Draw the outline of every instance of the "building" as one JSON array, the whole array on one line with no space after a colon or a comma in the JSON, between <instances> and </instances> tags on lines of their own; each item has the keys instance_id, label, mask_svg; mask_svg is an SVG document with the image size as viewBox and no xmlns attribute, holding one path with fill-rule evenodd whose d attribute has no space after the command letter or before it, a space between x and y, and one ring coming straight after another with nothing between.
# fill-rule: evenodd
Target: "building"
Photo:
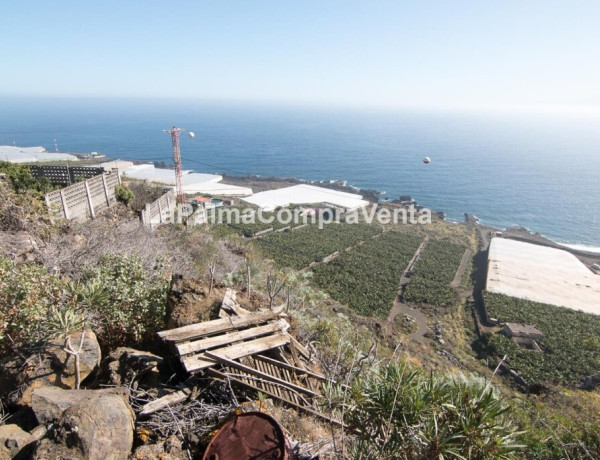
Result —
<instances>
[{"instance_id":1,"label":"building","mask_svg":"<svg viewBox=\"0 0 600 460\"><path fill-rule=\"evenodd\" d=\"M503 328L503 332L506 336L510 338L515 337L524 337L534 339L542 339L545 335L540 331L533 325L528 325L517 323L505 323Z\"/></svg>"},{"instance_id":2,"label":"building","mask_svg":"<svg viewBox=\"0 0 600 460\"><path fill-rule=\"evenodd\" d=\"M201 206L205 209L208 210L223 206L223 200L217 199L210 197L201 196L197 196L191 200L193 205Z\"/></svg>"}]
</instances>

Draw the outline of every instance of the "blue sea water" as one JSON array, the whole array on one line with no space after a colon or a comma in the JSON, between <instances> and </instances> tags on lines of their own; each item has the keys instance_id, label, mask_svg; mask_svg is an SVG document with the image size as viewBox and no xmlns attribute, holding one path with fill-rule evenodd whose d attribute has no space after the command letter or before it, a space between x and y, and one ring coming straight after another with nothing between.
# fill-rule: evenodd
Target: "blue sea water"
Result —
<instances>
[{"instance_id":1,"label":"blue sea water","mask_svg":"<svg viewBox=\"0 0 600 460\"><path fill-rule=\"evenodd\" d=\"M53 138L57 139L61 152L101 152L113 158L171 161L170 139L163 131L174 124L196 132L195 140L183 136L181 146L184 168L237 175L253 174L295 177L312 180L345 179L352 185L386 191L389 198L410 194L422 205L445 212L449 219L462 220L465 212L475 214L484 223L500 227L523 225L556 241L599 247L600 241L600 118L578 116L400 111L294 107L191 101L85 99L7 99L0 99L0 145L41 146L54 151ZM432 160L428 166L421 161L426 155Z\"/></svg>"}]
</instances>

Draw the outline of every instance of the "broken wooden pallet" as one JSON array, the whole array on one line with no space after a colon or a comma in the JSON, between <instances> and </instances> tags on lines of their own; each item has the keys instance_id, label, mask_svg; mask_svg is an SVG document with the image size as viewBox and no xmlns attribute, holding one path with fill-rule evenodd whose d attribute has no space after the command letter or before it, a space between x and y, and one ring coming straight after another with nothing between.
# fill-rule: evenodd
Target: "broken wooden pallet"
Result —
<instances>
[{"instance_id":1,"label":"broken wooden pallet","mask_svg":"<svg viewBox=\"0 0 600 460\"><path fill-rule=\"evenodd\" d=\"M326 381L326 377L308 369L311 357L308 350L287 332L290 326L281 313L272 311L249 312L235 306L235 295L229 293L226 298L230 315L219 319L159 332L159 336L169 343L189 374L204 370L214 377L266 394L283 402L330 421L329 417L319 413L317 405L322 384ZM189 391L183 390L147 404L142 411L142 415L147 415L175 402L183 401L190 395Z\"/></svg>"},{"instance_id":2,"label":"broken wooden pallet","mask_svg":"<svg viewBox=\"0 0 600 460\"><path fill-rule=\"evenodd\" d=\"M164 340L170 343L174 350L179 356L186 370L192 373L214 366L218 361L208 355L209 351L214 352L227 359L236 359L286 345L291 342L291 336L287 332L290 326L285 319L279 318L278 314L271 312L261 312L238 317L229 317L182 327L166 331L159 332L159 336Z\"/></svg>"}]
</instances>

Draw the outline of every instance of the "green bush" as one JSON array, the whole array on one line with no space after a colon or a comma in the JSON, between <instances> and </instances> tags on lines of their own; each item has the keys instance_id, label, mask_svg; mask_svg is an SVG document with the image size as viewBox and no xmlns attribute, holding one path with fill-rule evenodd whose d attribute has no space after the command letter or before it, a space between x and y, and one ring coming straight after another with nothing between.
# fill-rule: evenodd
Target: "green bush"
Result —
<instances>
[{"instance_id":1,"label":"green bush","mask_svg":"<svg viewBox=\"0 0 600 460\"><path fill-rule=\"evenodd\" d=\"M56 314L74 309L91 322L100 343L106 350L116 346L129 345L153 338L155 332L163 328L166 300L169 284L169 276L159 264L150 272L145 270L140 259L134 256L109 255L102 258L95 267L85 272L81 280L75 283L48 273L43 266L32 264L22 264L17 267L9 260L0 258L0 351L15 347L28 347L44 341L53 330L52 319Z\"/></svg>"},{"instance_id":2,"label":"green bush","mask_svg":"<svg viewBox=\"0 0 600 460\"><path fill-rule=\"evenodd\" d=\"M30 170L27 166L19 164L4 161L0 161L0 173L4 173L7 174L9 180L15 191L21 193L27 191L32 191L41 195L45 194L54 189L54 187L48 179L44 178L37 179L33 177Z\"/></svg>"},{"instance_id":3,"label":"green bush","mask_svg":"<svg viewBox=\"0 0 600 460\"><path fill-rule=\"evenodd\" d=\"M24 264L17 267L9 260L0 257L0 350L4 351L10 348L30 346L42 341L47 335L46 327L51 307L63 305L68 299L66 282L51 274L42 266L34 264Z\"/></svg>"},{"instance_id":4,"label":"green bush","mask_svg":"<svg viewBox=\"0 0 600 460\"><path fill-rule=\"evenodd\" d=\"M413 367L406 363L391 363L368 372L355 380L346 395L341 387L336 387L332 394L333 399L341 402L344 408L345 422L361 430L352 446L352 457L364 459L437 459L451 458L460 459L485 459L514 458L523 447L516 444L518 432L507 416L510 407L501 401L492 388L487 388L485 382L479 379L467 379L461 376L447 377L437 377L426 375L422 369Z\"/></svg>"},{"instance_id":5,"label":"green bush","mask_svg":"<svg viewBox=\"0 0 600 460\"><path fill-rule=\"evenodd\" d=\"M106 348L127 345L154 338L155 332L164 328L166 298L169 286L169 277L164 268L159 264L150 273L145 270L140 259L134 256L108 255L102 258L96 266L85 273L77 290L78 302L85 304L86 309L93 314L92 320L98 325L97 334L101 345Z\"/></svg>"},{"instance_id":6,"label":"green bush","mask_svg":"<svg viewBox=\"0 0 600 460\"><path fill-rule=\"evenodd\" d=\"M132 190L124 185L120 184L115 187L115 195L117 200L128 206L135 200L135 196Z\"/></svg>"}]
</instances>

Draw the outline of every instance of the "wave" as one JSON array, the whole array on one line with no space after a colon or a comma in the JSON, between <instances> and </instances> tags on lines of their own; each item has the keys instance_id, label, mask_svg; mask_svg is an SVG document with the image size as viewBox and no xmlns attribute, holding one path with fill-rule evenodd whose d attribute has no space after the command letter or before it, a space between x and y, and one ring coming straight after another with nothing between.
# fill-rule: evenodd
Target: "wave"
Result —
<instances>
[{"instance_id":1,"label":"wave","mask_svg":"<svg viewBox=\"0 0 600 460\"><path fill-rule=\"evenodd\" d=\"M576 250L600 254L600 247L587 245L583 244L577 244L567 243L557 242L557 244L558 244L565 247Z\"/></svg>"}]
</instances>

